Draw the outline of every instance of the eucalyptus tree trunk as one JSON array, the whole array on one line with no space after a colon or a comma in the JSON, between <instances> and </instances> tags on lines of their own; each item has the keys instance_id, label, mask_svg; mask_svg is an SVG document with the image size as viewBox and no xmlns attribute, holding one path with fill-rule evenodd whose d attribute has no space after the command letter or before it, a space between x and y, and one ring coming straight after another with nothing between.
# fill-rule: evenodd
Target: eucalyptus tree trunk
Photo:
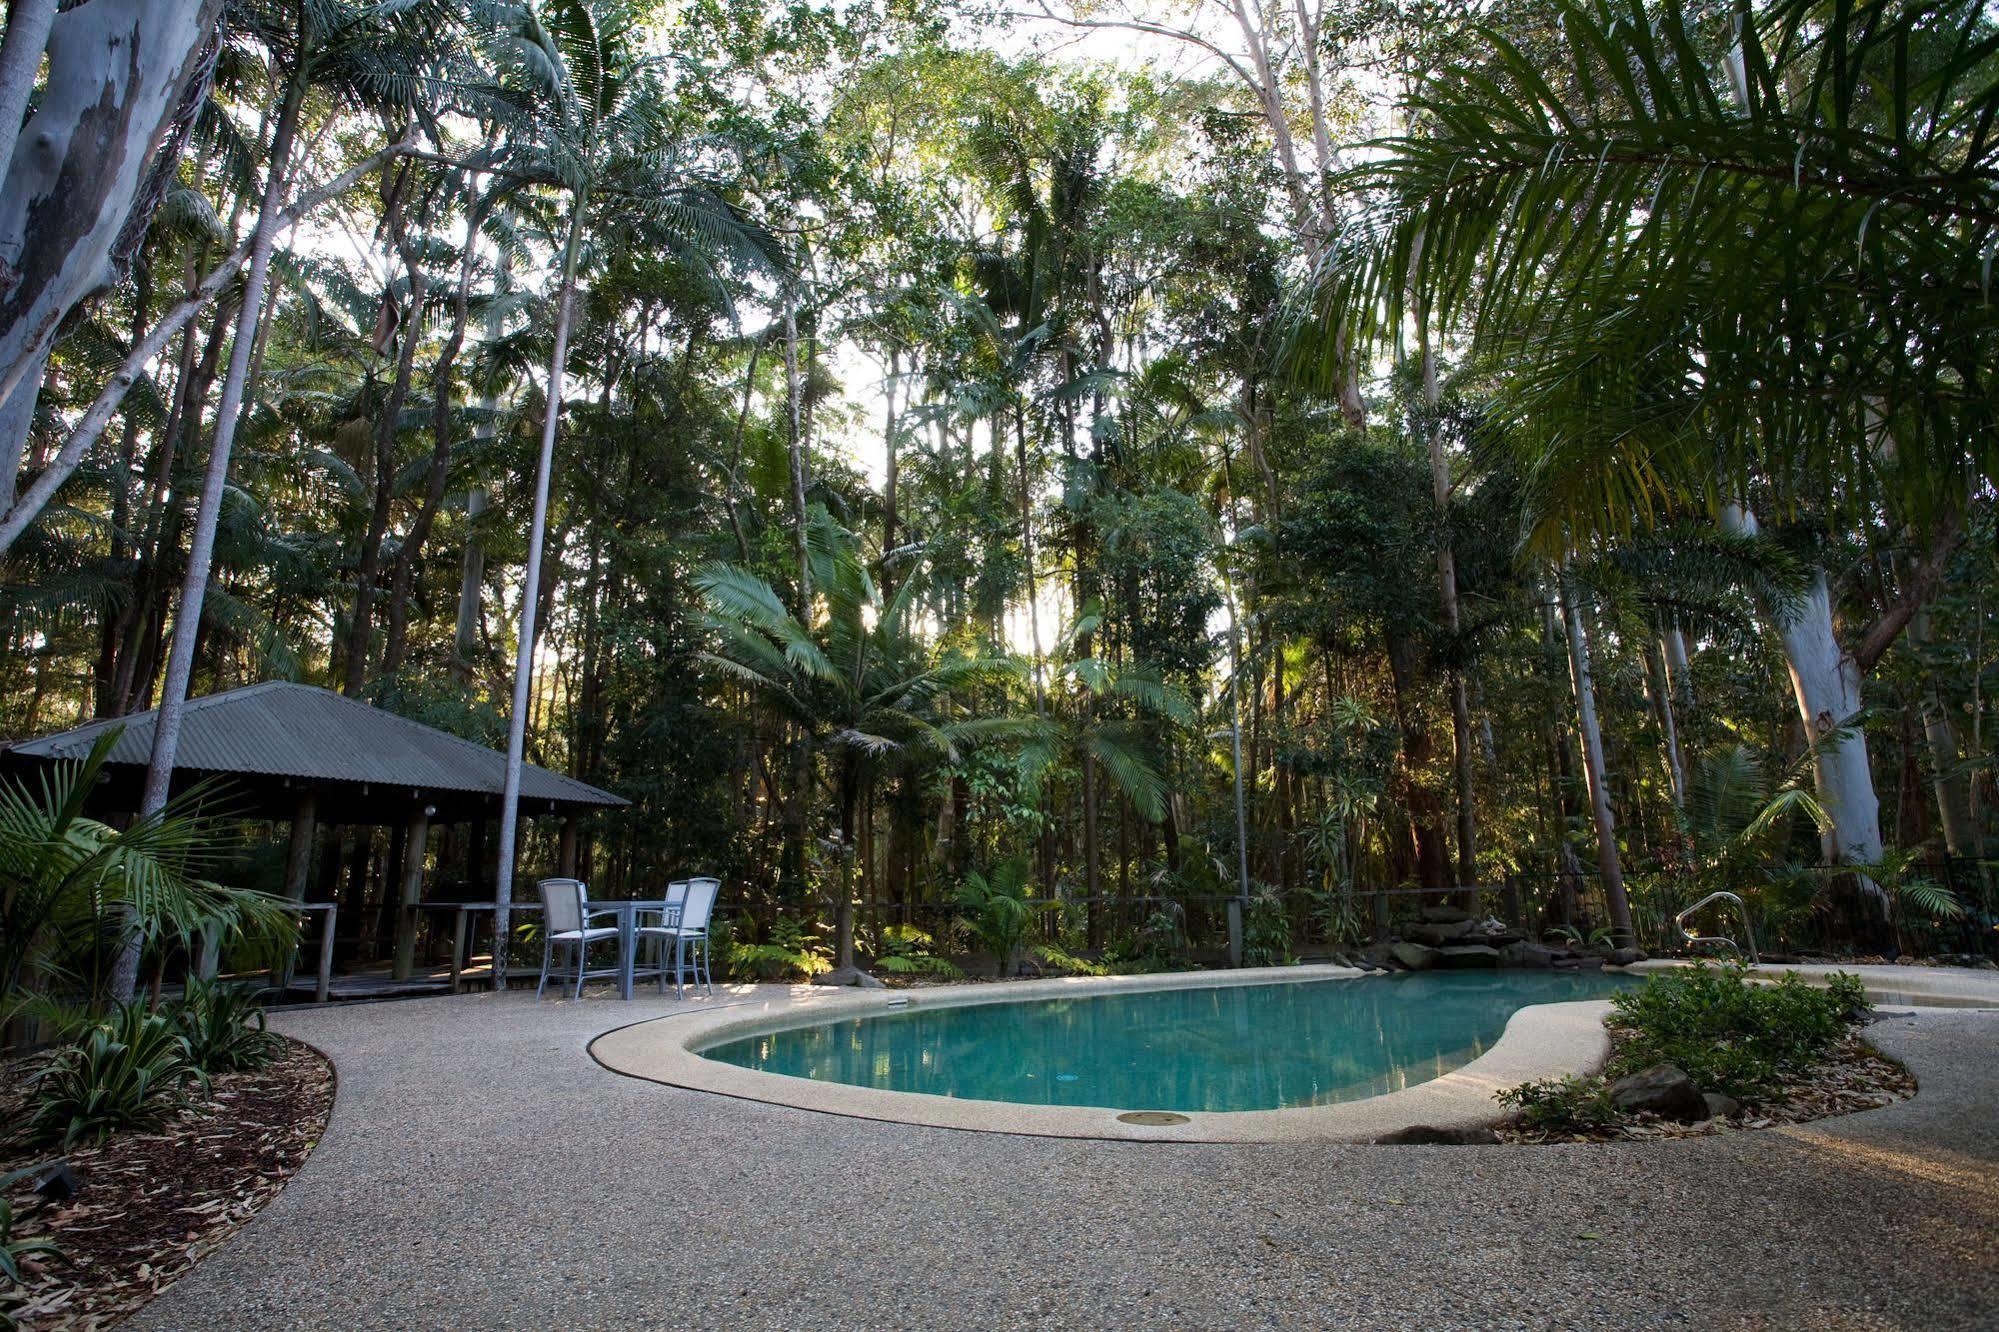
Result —
<instances>
[{"instance_id":1,"label":"eucalyptus tree trunk","mask_svg":"<svg viewBox=\"0 0 1999 1332\"><path fill-rule=\"evenodd\" d=\"M274 131L264 191L251 248L239 319L231 350L194 525L140 807L141 817L159 812L167 803L208 582L217 525L235 435L245 412L245 391L256 334L255 318L263 303L272 251L281 220L283 193L305 91L302 77L295 75L288 81ZM121 950L112 978L111 996L121 1002L131 997L144 941L132 933Z\"/></svg>"},{"instance_id":2,"label":"eucalyptus tree trunk","mask_svg":"<svg viewBox=\"0 0 1999 1332\"><path fill-rule=\"evenodd\" d=\"M1578 728L1583 744L1584 768L1598 847L1598 866L1605 893L1614 939L1618 947L1630 947L1635 939L1616 840L1616 824L1610 804L1604 748L1597 712L1587 630L1566 568L1556 578L1561 615L1566 627L1573 688L1577 702Z\"/></svg>"},{"instance_id":3,"label":"eucalyptus tree trunk","mask_svg":"<svg viewBox=\"0 0 1999 1332\"><path fill-rule=\"evenodd\" d=\"M0 400L16 423L30 418L40 370L65 318L84 301L121 278L181 148L178 132L205 91L222 0L169 4L151 0L86 0L58 14L52 0L15 0L0 54L0 315ZM0 439L0 473L10 500L23 440L19 434ZM46 79L31 117L21 119L46 54Z\"/></svg>"},{"instance_id":4,"label":"eucalyptus tree trunk","mask_svg":"<svg viewBox=\"0 0 1999 1332\"><path fill-rule=\"evenodd\" d=\"M61 448L11 508L0 508L0 554L4 554L69 477L98 439L126 396L170 340L188 326L243 269L255 245L255 232L226 259L194 284L186 297L135 342L126 358L71 431ZM347 191L364 176L409 147L414 140L407 137L359 161L326 184L295 198L280 214L277 230L287 228L308 210ZM198 411L188 384L206 377L196 373L188 341L175 395L176 413L162 433L162 448L171 452L175 436L192 436L196 431L181 428L181 416L192 420ZM164 490L164 474L156 489Z\"/></svg>"},{"instance_id":5,"label":"eucalyptus tree trunk","mask_svg":"<svg viewBox=\"0 0 1999 1332\"><path fill-rule=\"evenodd\" d=\"M518 830L518 810L527 721L532 693L535 638L554 450L563 401L581 236L587 196L580 190L573 202L559 282L545 415L537 461L527 560L521 589L516 663L509 718L508 745L502 791L495 885L495 912L492 971L494 988L504 990Z\"/></svg>"},{"instance_id":6,"label":"eucalyptus tree trunk","mask_svg":"<svg viewBox=\"0 0 1999 1332\"><path fill-rule=\"evenodd\" d=\"M1825 569L1817 567L1803 594L1782 607L1766 606L1764 612L1778 636L1789 669L1795 697L1811 748L1819 802L1831 825L1821 836L1826 862L1873 866L1881 860L1884 846L1865 734L1850 722L1862 711L1861 667L1840 642L1833 623L1831 594ZM1759 529L1755 515L1743 505L1729 504L1722 509L1722 526L1731 533L1753 537ZM1880 886L1862 874L1860 891L1886 919L1889 902Z\"/></svg>"}]
</instances>

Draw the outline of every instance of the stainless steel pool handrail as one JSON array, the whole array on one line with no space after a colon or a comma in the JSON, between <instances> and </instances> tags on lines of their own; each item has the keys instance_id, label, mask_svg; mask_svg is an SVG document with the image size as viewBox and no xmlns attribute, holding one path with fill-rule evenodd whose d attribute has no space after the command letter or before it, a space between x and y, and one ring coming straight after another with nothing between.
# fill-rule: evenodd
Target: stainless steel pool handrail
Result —
<instances>
[{"instance_id":1,"label":"stainless steel pool handrail","mask_svg":"<svg viewBox=\"0 0 1999 1332\"><path fill-rule=\"evenodd\" d=\"M1675 916L1675 924L1688 944L1715 944L1726 945L1740 957L1744 955L1744 949L1728 936L1704 936L1687 927L1686 922L1690 916L1718 900L1732 901L1740 915L1747 942L1747 960L1753 965L1759 961L1751 924L1744 902L1736 893L1723 890L1710 893Z\"/></svg>"}]
</instances>

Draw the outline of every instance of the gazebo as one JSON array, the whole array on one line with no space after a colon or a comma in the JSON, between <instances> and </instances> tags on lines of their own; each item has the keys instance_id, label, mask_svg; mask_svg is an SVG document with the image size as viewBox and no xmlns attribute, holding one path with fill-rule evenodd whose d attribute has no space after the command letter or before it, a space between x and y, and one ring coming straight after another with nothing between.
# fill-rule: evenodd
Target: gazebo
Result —
<instances>
[{"instance_id":1,"label":"gazebo","mask_svg":"<svg viewBox=\"0 0 1999 1332\"><path fill-rule=\"evenodd\" d=\"M505 765L504 754L320 687L272 681L191 700L184 711L174 784L177 790L205 781L215 790L215 808L243 818L290 822L282 890L291 901L329 913L322 949L321 992L332 954L335 902L306 903L315 839L322 826L330 832L322 880L338 877L339 827L390 829L390 862L383 867L384 908L394 887L395 927L392 979L408 982L414 969L418 911L424 906L424 862L433 826L468 825L465 880L474 899L486 878L487 826L499 817ZM104 732L122 727L91 800L93 812L108 815L135 812L153 742L156 712L147 711L11 745L0 753L0 763L13 770L86 757ZM559 818L558 873L575 874L579 816L628 803L621 797L546 769L525 764L520 781L519 816ZM454 949L453 983L463 961L466 902L460 901Z\"/></svg>"}]
</instances>

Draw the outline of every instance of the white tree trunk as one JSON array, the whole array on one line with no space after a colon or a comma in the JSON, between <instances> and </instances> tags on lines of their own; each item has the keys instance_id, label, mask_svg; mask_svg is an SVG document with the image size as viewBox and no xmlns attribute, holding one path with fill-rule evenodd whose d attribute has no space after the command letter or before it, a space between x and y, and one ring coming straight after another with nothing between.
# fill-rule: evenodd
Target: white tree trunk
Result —
<instances>
[{"instance_id":1,"label":"white tree trunk","mask_svg":"<svg viewBox=\"0 0 1999 1332\"><path fill-rule=\"evenodd\" d=\"M203 480L155 724L153 744L140 803L141 817L159 812L167 803L176 760L178 738L194 661L219 515L235 435L243 412L250 357L257 336L256 313L262 309L270 259L279 225L285 176L304 90L294 82L288 89L273 140L267 178L250 252L242 306L216 417L216 427ZM122 948L112 976L112 997L120 1003L130 998L135 982L144 940L133 931Z\"/></svg>"},{"instance_id":2,"label":"white tree trunk","mask_svg":"<svg viewBox=\"0 0 1999 1332\"><path fill-rule=\"evenodd\" d=\"M1585 773L1598 847L1598 865L1615 940L1619 948L1633 945L1634 933L1621 873L1621 861L1616 842L1616 826L1608 795L1606 762L1597 711L1587 632L1565 569L1557 578L1560 612L1566 628L1574 693L1577 703L1578 729L1582 739Z\"/></svg>"},{"instance_id":3,"label":"white tree trunk","mask_svg":"<svg viewBox=\"0 0 1999 1332\"><path fill-rule=\"evenodd\" d=\"M4 40L0 40L0 164L11 161L58 8L57 0L13 0L8 9Z\"/></svg>"},{"instance_id":4,"label":"white tree trunk","mask_svg":"<svg viewBox=\"0 0 1999 1332\"><path fill-rule=\"evenodd\" d=\"M554 451L563 401L575 293L576 273L586 201L580 192L573 204L558 293L554 340L543 429L538 456L528 552L521 599L515 676L510 710L508 746L501 803L496 885L492 975L495 989L504 989L518 829L518 808L527 719L532 692L537 613Z\"/></svg>"},{"instance_id":5,"label":"white tree trunk","mask_svg":"<svg viewBox=\"0 0 1999 1332\"><path fill-rule=\"evenodd\" d=\"M205 45L214 33L223 0L87 0L54 17L46 45L48 78L34 113L12 141L0 187L0 402L12 397L52 346L58 327L71 310L114 279L116 251L147 184L154 160L180 112L183 93L203 70ZM11 28L0 56L0 114L20 94L17 60L26 62L30 81L41 50L29 61L32 27L23 27L18 53ZM31 26L43 4L36 1L14 6Z\"/></svg>"},{"instance_id":6,"label":"white tree trunk","mask_svg":"<svg viewBox=\"0 0 1999 1332\"><path fill-rule=\"evenodd\" d=\"M255 234L203 279L193 293L149 329L73 428L63 446L14 505L0 510L0 554L4 554L73 472L147 366L157 358L171 338L229 284L249 259ZM414 142L413 137L392 145L352 166L324 186L300 196L280 215L279 230L292 225L304 212L343 192Z\"/></svg>"},{"instance_id":7,"label":"white tree trunk","mask_svg":"<svg viewBox=\"0 0 1999 1332\"><path fill-rule=\"evenodd\" d=\"M1865 736L1858 728L1841 730L1862 708L1861 674L1855 661L1839 642L1833 623L1830 588L1823 568L1815 569L1805 593L1787 606L1764 610L1779 638L1792 681L1796 701L1812 750L1818 799L1832 825L1821 838L1827 863L1877 864L1884 853L1878 802L1872 778ZM1744 506L1732 504L1723 508L1722 524L1731 533L1753 537L1759 529L1755 515ZM1887 897L1871 880L1864 880L1867 893L1886 911Z\"/></svg>"}]
</instances>

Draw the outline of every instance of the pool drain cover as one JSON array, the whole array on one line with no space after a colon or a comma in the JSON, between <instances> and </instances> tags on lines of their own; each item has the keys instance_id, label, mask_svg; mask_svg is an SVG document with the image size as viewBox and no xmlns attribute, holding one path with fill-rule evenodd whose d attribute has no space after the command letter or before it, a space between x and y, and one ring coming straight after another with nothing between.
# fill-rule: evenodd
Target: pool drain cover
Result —
<instances>
[{"instance_id":1,"label":"pool drain cover","mask_svg":"<svg viewBox=\"0 0 1999 1332\"><path fill-rule=\"evenodd\" d=\"M1138 1111L1119 1114L1116 1119L1122 1123L1140 1126L1168 1126L1190 1123L1189 1116L1170 1112L1152 1111Z\"/></svg>"}]
</instances>

